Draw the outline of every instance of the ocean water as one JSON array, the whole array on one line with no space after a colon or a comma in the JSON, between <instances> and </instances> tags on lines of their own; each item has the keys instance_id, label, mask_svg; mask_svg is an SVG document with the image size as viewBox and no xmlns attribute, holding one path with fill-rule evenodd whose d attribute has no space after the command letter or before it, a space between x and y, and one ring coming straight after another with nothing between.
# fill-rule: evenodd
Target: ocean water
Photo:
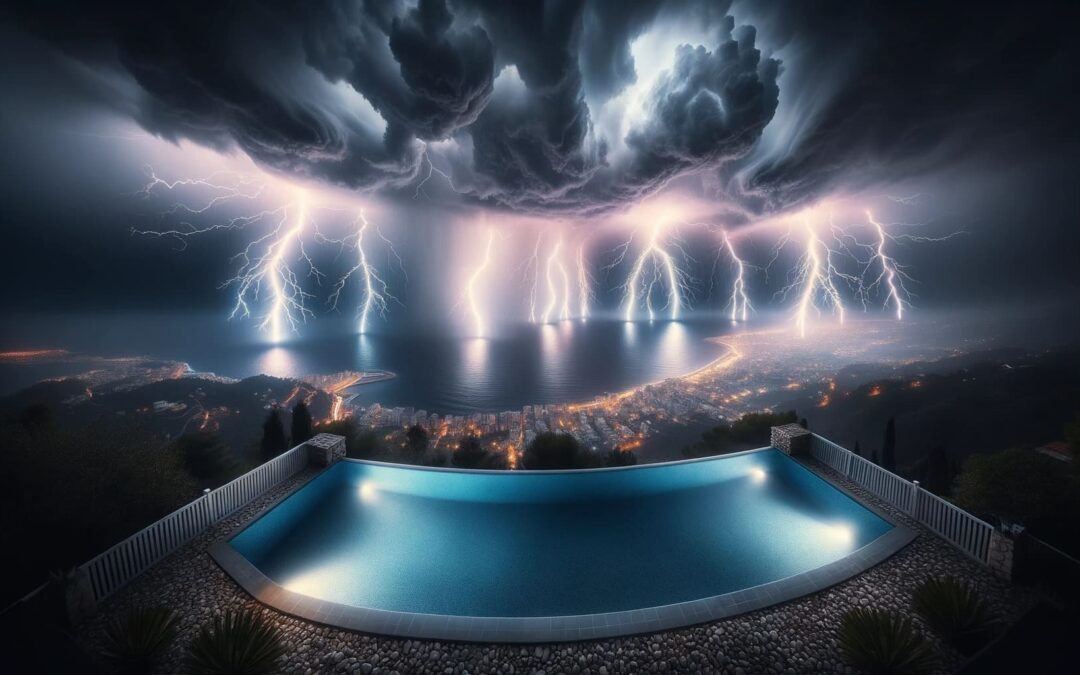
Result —
<instances>
[{"instance_id":1,"label":"ocean water","mask_svg":"<svg viewBox=\"0 0 1080 675\"><path fill-rule=\"evenodd\" d=\"M778 451L765 450L699 461L584 472L471 473L341 461L230 540L233 546L267 576L290 590L340 604L418 613L500 617L578 615L659 606L731 592L805 572L844 557L886 533L893 526Z\"/></svg>"},{"instance_id":2,"label":"ocean water","mask_svg":"<svg viewBox=\"0 0 1080 675\"><path fill-rule=\"evenodd\" d=\"M521 324L504 327L487 339L465 337L431 327L391 328L378 324L374 334L355 336L351 320L321 319L279 346L270 345L248 322L227 322L219 314L104 314L88 316L17 317L5 325L0 344L3 350L58 348L78 353L107 356L141 355L187 362L193 369L240 378L261 373L284 376L376 369L394 372L397 378L356 388L359 402L420 408L444 414L502 411L527 405L575 401L687 373L723 355L723 348L705 339L731 331L731 323L715 317L675 322L667 321L627 323L613 319L571 320L548 325ZM79 363L47 362L16 365L0 362L0 394L9 393L44 378L73 374Z\"/></svg>"}]
</instances>

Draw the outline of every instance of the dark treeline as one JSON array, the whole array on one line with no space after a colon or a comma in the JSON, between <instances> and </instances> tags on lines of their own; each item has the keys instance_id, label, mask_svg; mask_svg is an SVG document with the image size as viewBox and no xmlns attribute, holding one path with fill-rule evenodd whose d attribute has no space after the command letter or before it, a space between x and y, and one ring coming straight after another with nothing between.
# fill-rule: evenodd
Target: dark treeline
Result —
<instances>
[{"instance_id":1,"label":"dark treeline","mask_svg":"<svg viewBox=\"0 0 1080 675\"><path fill-rule=\"evenodd\" d=\"M682 455L689 458L716 455L764 447L770 443L770 427L797 422L795 410L781 413L749 413L731 422L724 422L703 433L701 440L683 448Z\"/></svg>"}]
</instances>

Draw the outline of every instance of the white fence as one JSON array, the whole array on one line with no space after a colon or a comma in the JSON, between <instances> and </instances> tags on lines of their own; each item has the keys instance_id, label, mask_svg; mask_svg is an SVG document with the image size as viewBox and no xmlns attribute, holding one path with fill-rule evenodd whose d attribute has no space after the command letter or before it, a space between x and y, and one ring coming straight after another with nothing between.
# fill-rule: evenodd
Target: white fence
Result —
<instances>
[{"instance_id":1,"label":"white fence","mask_svg":"<svg viewBox=\"0 0 1080 675\"><path fill-rule=\"evenodd\" d=\"M300 445L186 505L131 536L81 566L88 574L96 599L100 601L133 579L159 560L190 540L195 536L278 484L295 475L308 465L308 457L305 445Z\"/></svg>"},{"instance_id":2,"label":"white fence","mask_svg":"<svg viewBox=\"0 0 1080 675\"><path fill-rule=\"evenodd\" d=\"M910 481L898 476L830 441L812 433L811 444L811 454L814 458L832 468L887 502L903 510L944 539L980 562L987 563L990 538L993 526L920 487L917 481Z\"/></svg>"}]
</instances>

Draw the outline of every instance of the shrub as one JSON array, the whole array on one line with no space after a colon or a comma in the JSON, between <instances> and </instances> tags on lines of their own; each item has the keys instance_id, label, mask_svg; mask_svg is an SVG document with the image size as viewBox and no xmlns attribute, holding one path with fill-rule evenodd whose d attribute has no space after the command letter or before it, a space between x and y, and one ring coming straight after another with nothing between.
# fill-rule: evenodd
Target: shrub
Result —
<instances>
[{"instance_id":1,"label":"shrub","mask_svg":"<svg viewBox=\"0 0 1080 675\"><path fill-rule=\"evenodd\" d=\"M591 465L591 459L589 453L582 449L577 440L570 434L550 432L544 432L539 434L526 448L522 458L523 468L531 470L550 470L584 468Z\"/></svg>"},{"instance_id":2,"label":"shrub","mask_svg":"<svg viewBox=\"0 0 1080 675\"><path fill-rule=\"evenodd\" d=\"M637 464L636 454L629 450L624 450L616 447L604 457L604 464L608 467L617 467L632 466Z\"/></svg>"},{"instance_id":3,"label":"shrub","mask_svg":"<svg viewBox=\"0 0 1080 675\"><path fill-rule=\"evenodd\" d=\"M201 675L261 675L276 672L276 660L285 652L277 628L267 623L250 611L229 611L213 620L211 626L204 625L189 647L189 665L192 672Z\"/></svg>"},{"instance_id":4,"label":"shrub","mask_svg":"<svg viewBox=\"0 0 1080 675\"><path fill-rule=\"evenodd\" d=\"M121 673L143 673L150 672L177 636L177 615L173 611L163 608L132 609L125 616L113 618L105 627L104 646L104 656L115 665Z\"/></svg>"},{"instance_id":5,"label":"shrub","mask_svg":"<svg viewBox=\"0 0 1080 675\"><path fill-rule=\"evenodd\" d=\"M997 623L987 603L979 597L974 587L949 576L937 578L928 578L915 589L913 604L914 609L927 625L946 642L965 654L973 653L986 643L995 629Z\"/></svg>"},{"instance_id":6,"label":"shrub","mask_svg":"<svg viewBox=\"0 0 1080 675\"><path fill-rule=\"evenodd\" d=\"M910 619L889 612L861 608L848 611L842 618L839 633L840 650L850 663L863 671L880 675L913 675L931 671L936 663L929 644L913 627Z\"/></svg>"},{"instance_id":7,"label":"shrub","mask_svg":"<svg viewBox=\"0 0 1080 675\"><path fill-rule=\"evenodd\" d=\"M489 453L483 449L480 439L473 435L462 437L457 448L451 456L451 462L454 467L475 469L484 466L488 459Z\"/></svg>"},{"instance_id":8,"label":"shrub","mask_svg":"<svg viewBox=\"0 0 1080 675\"><path fill-rule=\"evenodd\" d=\"M682 448L682 454L689 458L723 454L762 446L769 442L771 427L795 422L797 418L794 410L782 413L748 413L730 423L722 423L702 433L701 440Z\"/></svg>"},{"instance_id":9,"label":"shrub","mask_svg":"<svg viewBox=\"0 0 1080 675\"><path fill-rule=\"evenodd\" d=\"M406 433L406 442L408 450L415 455L419 455L427 450L429 443L429 438L428 434L424 428L418 425L414 425L409 427Z\"/></svg>"},{"instance_id":10,"label":"shrub","mask_svg":"<svg viewBox=\"0 0 1080 675\"><path fill-rule=\"evenodd\" d=\"M200 487L215 488L228 482L241 473L241 468L230 449L215 432L205 431L198 431L182 435L175 440L174 445L189 472Z\"/></svg>"}]
</instances>

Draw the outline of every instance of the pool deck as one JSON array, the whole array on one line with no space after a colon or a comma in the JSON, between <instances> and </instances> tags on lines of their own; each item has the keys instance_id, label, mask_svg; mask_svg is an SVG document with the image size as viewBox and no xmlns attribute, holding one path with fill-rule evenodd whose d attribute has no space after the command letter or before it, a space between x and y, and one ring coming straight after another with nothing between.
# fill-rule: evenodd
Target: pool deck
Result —
<instances>
[{"instance_id":1,"label":"pool deck","mask_svg":"<svg viewBox=\"0 0 1080 675\"><path fill-rule=\"evenodd\" d=\"M916 536L904 547L853 576L838 573L836 585L820 582L821 590L768 601L713 620L703 615L697 624L671 629L642 627L646 634L589 640L578 633L575 641L528 645L492 642L482 643L411 639L339 628L305 618L296 609L281 611L258 601L224 572L209 552L215 545L240 531L271 506L319 473L311 469L283 483L195 538L103 602L96 617L79 627L78 638L89 651L98 652L107 622L135 607L165 606L179 612L179 635L157 673L185 672L185 649L200 627L225 610L250 609L279 627L287 649L278 666L283 673L340 673L374 675L401 673L440 673L575 672L605 675L648 672L743 673L850 672L836 649L836 632L843 612L855 607L872 607L910 614L911 593L924 576L951 574L973 584L1005 623L1012 623L1035 602L1033 592L1001 580L904 514L826 467L811 460L803 464ZM942 661L938 672L955 672L964 661L960 654L935 640L935 650Z\"/></svg>"},{"instance_id":2,"label":"pool deck","mask_svg":"<svg viewBox=\"0 0 1080 675\"><path fill-rule=\"evenodd\" d=\"M830 486L846 494L893 526L888 532L845 557L809 571L734 592L673 604L614 612L566 616L520 617L486 617L427 614L384 610L340 604L294 592L274 582L243 556L224 538L210 545L208 553L234 581L261 603L292 616L347 630L399 637L489 643L540 643L598 639L668 630L730 617L781 603L831 587L880 563L913 541L918 534L872 504L864 503L855 495L826 479ZM297 485L260 511L248 522L253 522L306 485L306 481ZM584 470L579 472L641 470L653 465L646 464L634 467ZM722 461L727 455L690 460L685 462Z\"/></svg>"}]
</instances>

